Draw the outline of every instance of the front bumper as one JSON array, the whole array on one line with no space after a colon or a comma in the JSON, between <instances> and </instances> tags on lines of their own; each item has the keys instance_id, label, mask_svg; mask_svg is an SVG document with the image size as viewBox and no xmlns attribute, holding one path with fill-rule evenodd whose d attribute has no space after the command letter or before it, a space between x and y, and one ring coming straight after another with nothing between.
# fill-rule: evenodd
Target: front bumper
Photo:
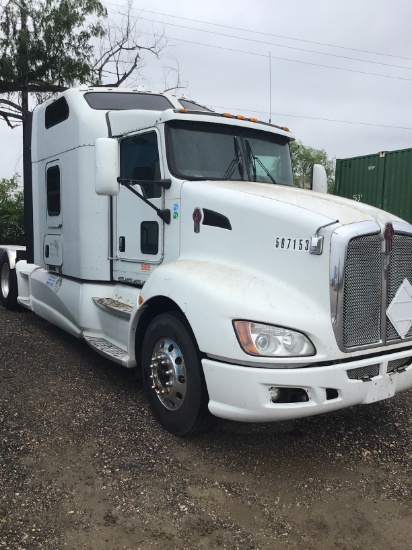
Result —
<instances>
[{"instance_id":1,"label":"front bumper","mask_svg":"<svg viewBox=\"0 0 412 550\"><path fill-rule=\"evenodd\" d=\"M397 393L412 388L412 363L401 372L387 373L388 362L412 356L412 350L408 349L395 353L355 360L347 363L327 366L286 369L273 369L242 366L220 362L203 358L202 363L209 395L209 411L216 416L227 419L248 422L267 422L294 419L333 411L357 405L375 402L389 398ZM309 400L305 402L283 403L272 402L269 387L302 388L307 392ZM349 379L348 370L379 364L379 374L368 381Z\"/></svg>"}]
</instances>

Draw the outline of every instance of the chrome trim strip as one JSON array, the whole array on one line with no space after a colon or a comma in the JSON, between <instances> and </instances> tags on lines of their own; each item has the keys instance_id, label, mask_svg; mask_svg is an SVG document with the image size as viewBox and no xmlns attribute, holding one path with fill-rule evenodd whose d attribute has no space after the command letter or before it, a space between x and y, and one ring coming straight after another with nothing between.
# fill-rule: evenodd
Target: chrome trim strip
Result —
<instances>
[{"instance_id":1,"label":"chrome trim strip","mask_svg":"<svg viewBox=\"0 0 412 550\"><path fill-rule=\"evenodd\" d=\"M102 298L92 297L93 303L104 311L116 316L121 317L126 319L130 319L132 310L132 306L110 298Z\"/></svg>"},{"instance_id":2,"label":"chrome trim strip","mask_svg":"<svg viewBox=\"0 0 412 550\"><path fill-rule=\"evenodd\" d=\"M330 293L331 315L332 324L338 346L340 350L346 352L380 346L382 345L382 341L375 344L355 347L351 348L346 348L343 343L343 299L345 268L347 245L352 238L363 236L381 234L381 227L379 223L375 221L364 221L355 223L348 225L339 227L332 232L330 248Z\"/></svg>"},{"instance_id":3,"label":"chrome trim strip","mask_svg":"<svg viewBox=\"0 0 412 550\"><path fill-rule=\"evenodd\" d=\"M396 235L397 234L408 235L412 236L412 225L406 222L399 221L395 221L391 223L394 229Z\"/></svg>"}]
</instances>

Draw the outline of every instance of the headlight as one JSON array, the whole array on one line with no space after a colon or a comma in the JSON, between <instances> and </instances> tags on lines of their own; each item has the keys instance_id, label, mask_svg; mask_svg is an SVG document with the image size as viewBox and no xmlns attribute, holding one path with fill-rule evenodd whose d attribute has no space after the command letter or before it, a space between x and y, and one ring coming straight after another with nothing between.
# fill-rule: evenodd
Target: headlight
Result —
<instances>
[{"instance_id":1,"label":"headlight","mask_svg":"<svg viewBox=\"0 0 412 550\"><path fill-rule=\"evenodd\" d=\"M301 333L285 328L248 321L234 321L233 323L240 345L245 352L251 355L271 357L288 357L311 356L315 354L315 349L313 345L307 337Z\"/></svg>"}]
</instances>

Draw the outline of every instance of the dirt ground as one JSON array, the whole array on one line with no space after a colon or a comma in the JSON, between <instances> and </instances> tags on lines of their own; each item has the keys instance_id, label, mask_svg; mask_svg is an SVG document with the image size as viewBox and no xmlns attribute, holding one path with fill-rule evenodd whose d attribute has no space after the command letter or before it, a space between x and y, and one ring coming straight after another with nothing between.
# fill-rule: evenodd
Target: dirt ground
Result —
<instances>
[{"instance_id":1,"label":"dirt ground","mask_svg":"<svg viewBox=\"0 0 412 550\"><path fill-rule=\"evenodd\" d=\"M323 549L404 550L411 547L412 523L412 392L406 392L388 401L303 420L266 425L220 421L210 433L194 439L178 439L161 430L150 415L139 380L135 382L133 374L104 360L85 345L27 311L12 313L0 308L0 549L142 550L155 548L204 549Z\"/></svg>"}]
</instances>

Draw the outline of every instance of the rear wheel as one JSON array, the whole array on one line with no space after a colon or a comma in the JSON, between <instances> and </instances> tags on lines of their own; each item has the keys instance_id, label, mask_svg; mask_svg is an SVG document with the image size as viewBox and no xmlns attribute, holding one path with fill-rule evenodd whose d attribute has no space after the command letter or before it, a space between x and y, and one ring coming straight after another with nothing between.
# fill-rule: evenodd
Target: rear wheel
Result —
<instances>
[{"instance_id":1,"label":"rear wheel","mask_svg":"<svg viewBox=\"0 0 412 550\"><path fill-rule=\"evenodd\" d=\"M4 251L0 251L0 300L6 308L12 310L17 307L17 278L15 269L11 269L9 259L7 253Z\"/></svg>"},{"instance_id":2,"label":"rear wheel","mask_svg":"<svg viewBox=\"0 0 412 550\"><path fill-rule=\"evenodd\" d=\"M158 316L149 325L143 343L142 362L145 387L152 413L162 426L171 433L178 436L190 436L205 430L211 425L211 416L208 410L208 396L198 349L190 330L187 326L183 315L175 313L166 313Z\"/></svg>"}]
</instances>

